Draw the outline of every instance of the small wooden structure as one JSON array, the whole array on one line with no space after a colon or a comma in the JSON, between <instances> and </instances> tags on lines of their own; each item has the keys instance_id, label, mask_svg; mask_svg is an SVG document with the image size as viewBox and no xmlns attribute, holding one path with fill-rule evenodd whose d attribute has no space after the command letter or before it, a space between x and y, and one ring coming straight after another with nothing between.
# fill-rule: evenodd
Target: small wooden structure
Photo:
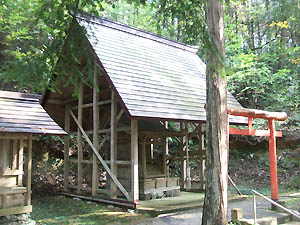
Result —
<instances>
[{"instance_id":1,"label":"small wooden structure","mask_svg":"<svg viewBox=\"0 0 300 225\"><path fill-rule=\"evenodd\" d=\"M282 132L276 131L275 124L275 120L283 121L287 118L287 114L283 112L270 112L261 110L249 109L230 109L229 107L228 112L229 115L248 117L248 129L241 129L229 127L229 134L236 135L240 135L263 136L269 136L269 154L270 168L271 190L271 196L272 200L278 200L278 190L277 171L277 167L276 144L276 137L282 137ZM268 120L268 124L269 128L268 130L253 130L253 119L258 118Z\"/></svg>"},{"instance_id":2,"label":"small wooden structure","mask_svg":"<svg viewBox=\"0 0 300 225\"><path fill-rule=\"evenodd\" d=\"M66 82L68 78L60 80L58 86L59 92L52 92L48 90L45 94L42 103L48 113L70 134L77 134L77 147L70 148L70 136L65 137L65 192L80 195L105 196L113 199L122 198L134 203L138 203L140 199L147 199L163 193L169 196L178 195L180 189L190 189L191 183L190 172L190 160L196 160L201 168L200 177L203 188L204 182L204 139L206 114L203 107L206 100L205 66L196 53L198 48L173 41L111 21L82 14L78 14L72 26L69 41L75 36L82 41L77 45L82 47L80 54L86 56L80 58L81 62L77 69L81 70L88 65L93 65L92 72L82 71L82 74L74 74L69 65L60 65L60 67L70 68L70 76L79 82L72 85ZM179 161L181 166L181 177L171 177L169 173L169 165L175 161ZM168 137L173 137L180 143L176 153L170 151L171 146L168 142ZM228 92L228 105L232 108L242 108L232 95ZM230 117L230 123L244 124L246 120L238 117ZM199 142L197 149L192 149L188 142L192 137ZM87 61L87 55L91 56L92 62ZM172 121L172 128L168 125L168 121ZM79 97L74 97L77 92Z\"/></svg>"},{"instance_id":3,"label":"small wooden structure","mask_svg":"<svg viewBox=\"0 0 300 225\"><path fill-rule=\"evenodd\" d=\"M52 120L39 103L39 98L42 97L38 95L10 92L4 91L0 91L0 103L1 107L0 112L0 216L6 216L14 214L28 213L32 211L31 200L31 178L32 156L32 141L33 135L43 134L60 135L65 135L66 133ZM26 178L24 181L24 174Z\"/></svg>"}]
</instances>

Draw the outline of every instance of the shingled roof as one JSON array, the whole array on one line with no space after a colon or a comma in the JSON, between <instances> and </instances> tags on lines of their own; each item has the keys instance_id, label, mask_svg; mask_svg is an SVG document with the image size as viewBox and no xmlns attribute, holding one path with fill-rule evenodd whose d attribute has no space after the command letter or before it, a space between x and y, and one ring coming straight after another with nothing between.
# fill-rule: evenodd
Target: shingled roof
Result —
<instances>
[{"instance_id":1,"label":"shingled roof","mask_svg":"<svg viewBox=\"0 0 300 225\"><path fill-rule=\"evenodd\" d=\"M63 129L56 124L39 103L40 95L4 91L0 91L0 132L17 133L40 134L63 135L67 134Z\"/></svg>"},{"instance_id":2,"label":"shingled roof","mask_svg":"<svg viewBox=\"0 0 300 225\"><path fill-rule=\"evenodd\" d=\"M206 113L204 107L206 100L206 86L205 65L196 54L198 48L180 43L156 36L156 35L101 18L92 17L82 14L77 16L77 20L80 26L86 30L86 36L97 56L104 68L108 80L119 96L127 114L132 118L153 118L169 120L206 121ZM232 95L228 92L228 106L232 108L243 108ZM245 122L245 120L237 117L230 118L231 122L238 123Z\"/></svg>"}]
</instances>

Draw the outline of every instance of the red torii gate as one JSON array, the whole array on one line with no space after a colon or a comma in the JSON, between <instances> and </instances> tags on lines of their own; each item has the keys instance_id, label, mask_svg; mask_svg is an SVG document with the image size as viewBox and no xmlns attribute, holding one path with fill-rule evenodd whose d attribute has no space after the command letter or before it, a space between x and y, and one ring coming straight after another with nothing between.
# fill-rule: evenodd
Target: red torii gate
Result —
<instances>
[{"instance_id":1,"label":"red torii gate","mask_svg":"<svg viewBox=\"0 0 300 225\"><path fill-rule=\"evenodd\" d=\"M271 189L271 198L274 200L278 200L278 190L277 171L277 167L276 144L276 137L282 137L282 131L276 131L275 124L275 120L283 121L287 118L287 114L284 112L270 112L261 110L249 109L234 109L228 108L228 114L230 115L248 117L248 129L241 129L229 127L229 134L236 135L240 135L263 136L269 136L269 155L270 167ZM268 124L269 128L268 130L253 130L253 118L259 118L268 120Z\"/></svg>"}]
</instances>

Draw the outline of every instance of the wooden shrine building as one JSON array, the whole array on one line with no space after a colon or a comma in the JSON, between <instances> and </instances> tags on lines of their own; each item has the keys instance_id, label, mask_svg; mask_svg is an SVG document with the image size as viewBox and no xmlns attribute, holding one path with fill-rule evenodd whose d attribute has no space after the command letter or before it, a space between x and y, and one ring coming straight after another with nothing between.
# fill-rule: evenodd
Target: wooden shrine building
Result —
<instances>
[{"instance_id":1,"label":"wooden shrine building","mask_svg":"<svg viewBox=\"0 0 300 225\"><path fill-rule=\"evenodd\" d=\"M169 40L131 27L107 20L81 14L76 17L70 37L75 36L80 40L79 46L89 46L81 51L83 56L86 48L92 57L91 72L83 71L84 76L75 74L71 67L69 76L78 81L75 86L67 83L68 77L59 81L58 87L61 91L55 92L47 91L44 96L43 105L48 113L70 134L77 134L76 140L70 136L66 137L65 144L65 191L81 195L106 196L112 199L122 198L135 203L141 198L149 199L158 193L164 193L171 196L178 194L180 189L190 189L190 177L189 160L197 160L203 169L204 151L204 124L206 120L204 105L206 101L205 65L196 54L198 48ZM172 161L181 161L181 178L170 176L168 168ZM170 153L168 137L173 137L180 142L179 149L174 153ZM230 108L242 108L233 96L228 92L228 104ZM230 117L230 122L235 124L248 123L245 119L238 117ZM199 141L198 149L190 149L189 140L194 137ZM81 58L81 63L78 68L83 68L87 63L86 58ZM168 124L168 120L173 122L172 129ZM77 145L70 145L75 141Z\"/></svg>"},{"instance_id":2,"label":"wooden shrine building","mask_svg":"<svg viewBox=\"0 0 300 225\"><path fill-rule=\"evenodd\" d=\"M0 91L0 103L1 107L0 112L0 217L16 214L28 213L32 211L31 200L31 178L32 156L32 141L33 135L64 135L66 134L50 117L41 106L39 102L41 96L32 94L18 93L14 92Z\"/></svg>"}]
</instances>

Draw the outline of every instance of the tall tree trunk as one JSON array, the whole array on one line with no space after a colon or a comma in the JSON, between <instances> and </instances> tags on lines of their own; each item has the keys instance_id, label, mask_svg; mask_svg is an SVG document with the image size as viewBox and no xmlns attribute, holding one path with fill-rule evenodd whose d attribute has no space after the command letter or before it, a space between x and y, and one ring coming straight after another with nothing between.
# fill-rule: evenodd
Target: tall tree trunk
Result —
<instances>
[{"instance_id":1,"label":"tall tree trunk","mask_svg":"<svg viewBox=\"0 0 300 225\"><path fill-rule=\"evenodd\" d=\"M224 27L222 1L218 0L210 0L207 9L207 19L208 31L212 45L207 51L207 67L206 71L207 101L207 130L206 167L206 182L205 199L203 209L202 225L227 225L227 192L228 186L227 182L228 166L228 149L227 145L228 137L228 120L227 109L226 80L225 69L223 65L225 59L224 38Z\"/></svg>"}]
</instances>

